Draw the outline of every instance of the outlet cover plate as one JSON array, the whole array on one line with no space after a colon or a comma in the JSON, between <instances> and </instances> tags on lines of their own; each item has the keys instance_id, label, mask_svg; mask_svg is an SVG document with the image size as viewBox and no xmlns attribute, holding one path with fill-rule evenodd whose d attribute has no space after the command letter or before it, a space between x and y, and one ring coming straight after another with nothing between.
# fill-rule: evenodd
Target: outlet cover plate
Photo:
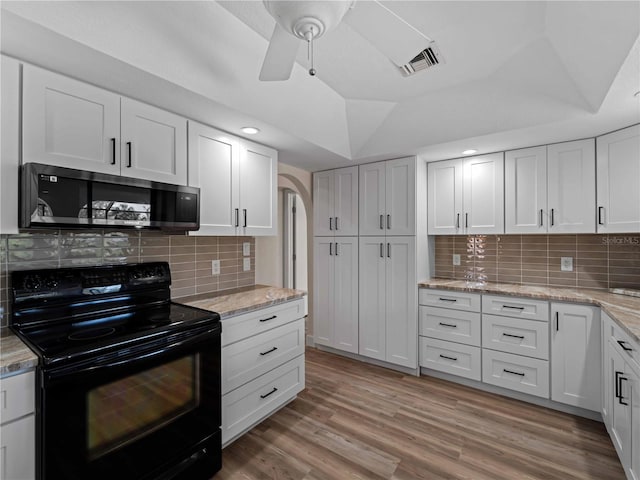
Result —
<instances>
[{"instance_id":1,"label":"outlet cover plate","mask_svg":"<svg viewBox=\"0 0 640 480\"><path fill-rule=\"evenodd\" d=\"M248 242L243 242L243 256L250 256L250 243Z\"/></svg>"},{"instance_id":2,"label":"outlet cover plate","mask_svg":"<svg viewBox=\"0 0 640 480\"><path fill-rule=\"evenodd\" d=\"M243 271L248 271L250 270L251 266L250 258L243 258Z\"/></svg>"},{"instance_id":3,"label":"outlet cover plate","mask_svg":"<svg viewBox=\"0 0 640 480\"><path fill-rule=\"evenodd\" d=\"M569 272L573 271L573 257L561 257L561 271L565 271Z\"/></svg>"},{"instance_id":4,"label":"outlet cover plate","mask_svg":"<svg viewBox=\"0 0 640 480\"><path fill-rule=\"evenodd\" d=\"M212 275L220 275L220 260L212 260L211 264L212 268Z\"/></svg>"},{"instance_id":5,"label":"outlet cover plate","mask_svg":"<svg viewBox=\"0 0 640 480\"><path fill-rule=\"evenodd\" d=\"M453 257L452 261L454 266L460 266L461 262L461 258L460 254L453 254L452 257Z\"/></svg>"}]
</instances>

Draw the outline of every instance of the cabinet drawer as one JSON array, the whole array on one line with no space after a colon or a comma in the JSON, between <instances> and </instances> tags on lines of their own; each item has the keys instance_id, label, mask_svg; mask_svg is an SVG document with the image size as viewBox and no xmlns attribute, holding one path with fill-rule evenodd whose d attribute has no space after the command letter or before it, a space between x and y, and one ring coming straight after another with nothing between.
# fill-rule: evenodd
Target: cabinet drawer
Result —
<instances>
[{"instance_id":1,"label":"cabinet drawer","mask_svg":"<svg viewBox=\"0 0 640 480\"><path fill-rule=\"evenodd\" d=\"M460 310L480 312L481 303L479 294L476 294L445 290L437 290L421 288L419 291L419 304L422 305L444 307Z\"/></svg>"},{"instance_id":2,"label":"cabinet drawer","mask_svg":"<svg viewBox=\"0 0 640 480\"><path fill-rule=\"evenodd\" d=\"M295 320L304 317L304 299L297 299L293 301L257 310L222 320L222 346L228 345L248 337L267 331Z\"/></svg>"},{"instance_id":3,"label":"cabinet drawer","mask_svg":"<svg viewBox=\"0 0 640 480\"><path fill-rule=\"evenodd\" d=\"M549 324L545 322L483 314L482 319L482 347L490 349L548 360L549 356Z\"/></svg>"},{"instance_id":4,"label":"cabinet drawer","mask_svg":"<svg viewBox=\"0 0 640 480\"><path fill-rule=\"evenodd\" d=\"M549 365L548 361L506 353L483 349L482 354L482 382L549 399Z\"/></svg>"},{"instance_id":5,"label":"cabinet drawer","mask_svg":"<svg viewBox=\"0 0 640 480\"><path fill-rule=\"evenodd\" d=\"M222 443L225 444L257 423L303 390L305 385L305 374L304 355L301 355L227 394L222 396Z\"/></svg>"},{"instance_id":6,"label":"cabinet drawer","mask_svg":"<svg viewBox=\"0 0 640 480\"><path fill-rule=\"evenodd\" d=\"M476 346L480 346L481 340L480 336L481 330L481 317L480 313L460 311L449 309L435 307L419 306L419 312L420 318L419 335L424 336Z\"/></svg>"},{"instance_id":7,"label":"cabinet drawer","mask_svg":"<svg viewBox=\"0 0 640 480\"><path fill-rule=\"evenodd\" d=\"M35 373L32 371L26 373L7 377L0 379L0 423L3 424L34 412L35 408Z\"/></svg>"},{"instance_id":8,"label":"cabinet drawer","mask_svg":"<svg viewBox=\"0 0 640 480\"><path fill-rule=\"evenodd\" d=\"M477 347L438 340L425 337L420 337L420 366L479 381L481 378L481 349Z\"/></svg>"},{"instance_id":9,"label":"cabinet drawer","mask_svg":"<svg viewBox=\"0 0 640 480\"><path fill-rule=\"evenodd\" d=\"M524 318L532 320L549 321L549 302L523 298L503 296L482 295L482 309L483 313L507 316L518 318Z\"/></svg>"},{"instance_id":10,"label":"cabinet drawer","mask_svg":"<svg viewBox=\"0 0 640 480\"><path fill-rule=\"evenodd\" d=\"M601 314L604 335L603 342L607 342L610 338L614 343L620 346L620 351L623 352L625 358L629 361L633 362L636 369L640 369L640 345L617 324L606 312L602 311Z\"/></svg>"},{"instance_id":11,"label":"cabinet drawer","mask_svg":"<svg viewBox=\"0 0 640 480\"><path fill-rule=\"evenodd\" d=\"M226 393L244 384L286 362L304 353L305 344L304 333L304 319L300 319L263 333L237 342L222 349L222 393Z\"/></svg>"}]
</instances>

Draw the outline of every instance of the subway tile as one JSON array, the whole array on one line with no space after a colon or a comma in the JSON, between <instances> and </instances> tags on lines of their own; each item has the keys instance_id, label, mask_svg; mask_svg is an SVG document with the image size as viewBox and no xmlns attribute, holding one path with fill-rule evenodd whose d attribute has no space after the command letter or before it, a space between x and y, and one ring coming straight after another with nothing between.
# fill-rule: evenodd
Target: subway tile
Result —
<instances>
[{"instance_id":1,"label":"subway tile","mask_svg":"<svg viewBox=\"0 0 640 480\"><path fill-rule=\"evenodd\" d=\"M169 238L171 247L190 246L195 248L195 239L196 237L184 235L171 235Z\"/></svg>"},{"instance_id":2,"label":"subway tile","mask_svg":"<svg viewBox=\"0 0 640 480\"><path fill-rule=\"evenodd\" d=\"M47 260L57 260L58 256L58 251L55 249L30 249L26 250L9 250L7 256L8 263L25 262Z\"/></svg>"},{"instance_id":3,"label":"subway tile","mask_svg":"<svg viewBox=\"0 0 640 480\"><path fill-rule=\"evenodd\" d=\"M171 298L174 299L189 296L194 295L196 294L196 290L195 286L180 288L176 288L172 286L171 289Z\"/></svg>"}]
</instances>

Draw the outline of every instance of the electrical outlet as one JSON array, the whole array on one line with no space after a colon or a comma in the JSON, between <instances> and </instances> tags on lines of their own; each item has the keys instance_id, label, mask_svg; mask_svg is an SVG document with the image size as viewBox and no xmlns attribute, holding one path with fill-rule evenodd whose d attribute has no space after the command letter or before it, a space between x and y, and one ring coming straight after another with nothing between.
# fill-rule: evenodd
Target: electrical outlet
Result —
<instances>
[{"instance_id":1,"label":"electrical outlet","mask_svg":"<svg viewBox=\"0 0 640 480\"><path fill-rule=\"evenodd\" d=\"M212 268L212 275L220 275L220 260L212 260L211 264Z\"/></svg>"},{"instance_id":2,"label":"electrical outlet","mask_svg":"<svg viewBox=\"0 0 640 480\"><path fill-rule=\"evenodd\" d=\"M573 271L573 257L561 257L561 271L566 271L570 272Z\"/></svg>"},{"instance_id":3,"label":"electrical outlet","mask_svg":"<svg viewBox=\"0 0 640 480\"><path fill-rule=\"evenodd\" d=\"M243 245L243 256L250 256L250 243L248 242L244 242Z\"/></svg>"},{"instance_id":4,"label":"electrical outlet","mask_svg":"<svg viewBox=\"0 0 640 480\"><path fill-rule=\"evenodd\" d=\"M250 258L243 258L243 271L249 271L251 267L251 262Z\"/></svg>"},{"instance_id":5,"label":"electrical outlet","mask_svg":"<svg viewBox=\"0 0 640 480\"><path fill-rule=\"evenodd\" d=\"M453 265L456 266L460 266L461 264L461 258L460 254L454 254L452 255L453 259Z\"/></svg>"}]
</instances>

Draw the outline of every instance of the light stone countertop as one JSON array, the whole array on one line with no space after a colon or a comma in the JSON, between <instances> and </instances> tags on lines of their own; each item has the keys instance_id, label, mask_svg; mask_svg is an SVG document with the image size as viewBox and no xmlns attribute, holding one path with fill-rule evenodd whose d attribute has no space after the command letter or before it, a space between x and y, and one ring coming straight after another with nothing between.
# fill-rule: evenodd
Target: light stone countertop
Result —
<instances>
[{"instance_id":1,"label":"light stone countertop","mask_svg":"<svg viewBox=\"0 0 640 480\"><path fill-rule=\"evenodd\" d=\"M597 290L573 288L563 288L509 284L468 282L459 280L437 279L430 279L418 283L419 288L427 288L504 295L533 298L544 300L559 301L588 304L593 304L599 306L624 330L640 344L640 298Z\"/></svg>"},{"instance_id":2,"label":"light stone countertop","mask_svg":"<svg viewBox=\"0 0 640 480\"><path fill-rule=\"evenodd\" d=\"M3 327L0 331L0 376L11 374L15 372L34 369L38 363L38 357L31 349L24 344L20 338L10 331L8 327Z\"/></svg>"},{"instance_id":3,"label":"light stone countertop","mask_svg":"<svg viewBox=\"0 0 640 480\"><path fill-rule=\"evenodd\" d=\"M174 299L175 302L185 305L216 312L220 315L222 320L243 313L301 298L307 295L305 291L262 285L256 285L254 286L241 288L210 294L204 294Z\"/></svg>"}]
</instances>

